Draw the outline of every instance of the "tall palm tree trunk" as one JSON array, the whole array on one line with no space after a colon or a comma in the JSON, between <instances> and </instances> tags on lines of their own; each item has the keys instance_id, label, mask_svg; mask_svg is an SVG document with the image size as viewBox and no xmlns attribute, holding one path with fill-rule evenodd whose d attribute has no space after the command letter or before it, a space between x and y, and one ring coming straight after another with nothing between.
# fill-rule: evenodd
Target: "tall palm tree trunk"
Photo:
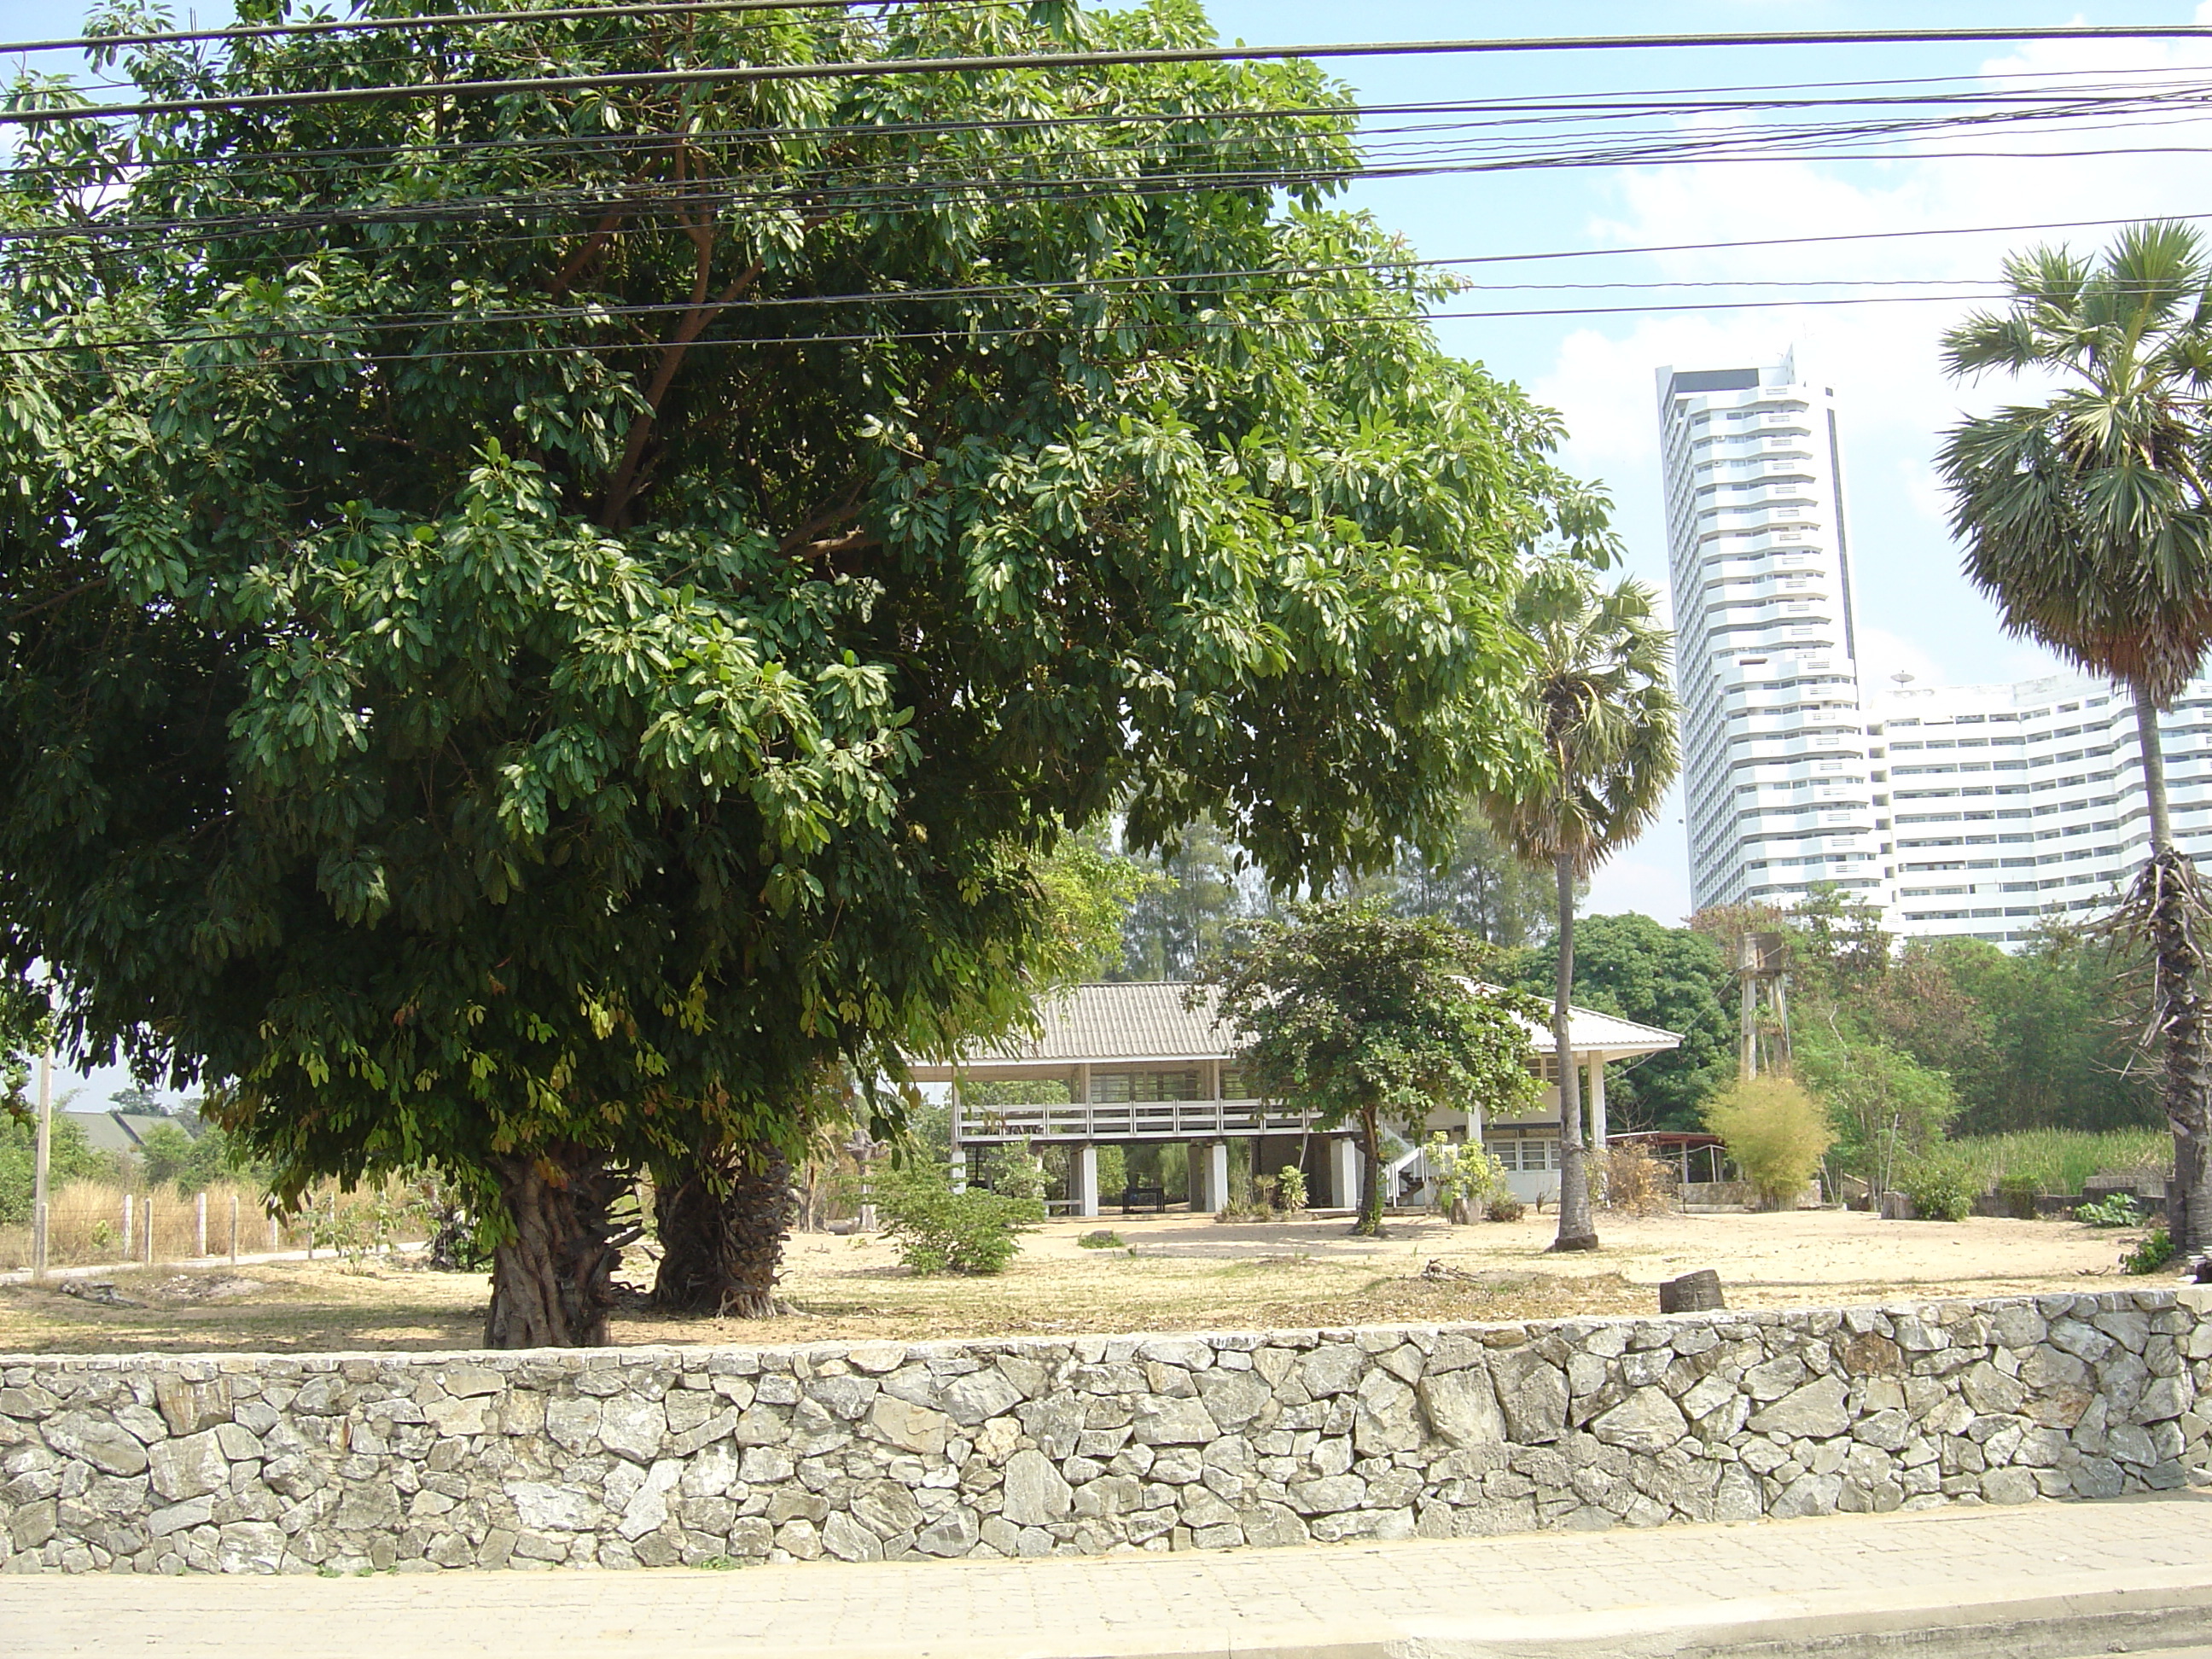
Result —
<instances>
[{"instance_id":1,"label":"tall palm tree trunk","mask_svg":"<svg viewBox=\"0 0 2212 1659\"><path fill-rule=\"evenodd\" d=\"M2139 686L2133 692L2144 790L2150 823L2151 857L2137 883L2132 905L2143 918L2154 958L2154 1018L2165 1036L2162 1099L2174 1137L2175 1182L2168 1217L2169 1232L2178 1254L2212 1248L2212 1156L2208 1156L2208 1133L2212 1132L2212 1110L2209 1110L2205 1021L2201 981L2203 958L2191 923L2203 915L2193 864L2173 846L2157 706Z\"/></svg>"},{"instance_id":2,"label":"tall palm tree trunk","mask_svg":"<svg viewBox=\"0 0 2212 1659\"><path fill-rule=\"evenodd\" d=\"M1578 1073L1571 1042L1571 1002L1573 972L1573 931L1576 898L1573 860L1564 853L1555 859L1559 948L1553 1023L1560 1111L1560 1178L1558 1234L1552 1249L1561 1252L1598 1249L1587 1177Z\"/></svg>"}]
</instances>

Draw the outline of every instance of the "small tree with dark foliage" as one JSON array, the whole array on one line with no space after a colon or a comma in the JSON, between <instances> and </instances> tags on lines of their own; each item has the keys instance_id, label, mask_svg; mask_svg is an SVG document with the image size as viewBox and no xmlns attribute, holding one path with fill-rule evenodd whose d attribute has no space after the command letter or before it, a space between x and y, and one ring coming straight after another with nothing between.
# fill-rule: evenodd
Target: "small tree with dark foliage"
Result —
<instances>
[{"instance_id":1,"label":"small tree with dark foliage","mask_svg":"<svg viewBox=\"0 0 2212 1659\"><path fill-rule=\"evenodd\" d=\"M1534 1097L1535 1082L1528 1067L1530 1023L1546 1012L1532 997L1480 984L1495 954L1490 946L1435 917L1395 917L1377 906L1327 902L1294 908L1290 922L1257 921L1240 945L1200 966L1200 985L1218 991L1220 1016L1241 1030L1240 1061L1266 1097L1311 1110L1320 1130L1357 1125L1363 1152L1363 1188L1354 1233L1372 1237L1381 1232L1380 1134L1386 1125L1417 1139L1430 1111L1439 1105L1477 1105L1487 1114L1517 1107Z\"/></svg>"}]
</instances>

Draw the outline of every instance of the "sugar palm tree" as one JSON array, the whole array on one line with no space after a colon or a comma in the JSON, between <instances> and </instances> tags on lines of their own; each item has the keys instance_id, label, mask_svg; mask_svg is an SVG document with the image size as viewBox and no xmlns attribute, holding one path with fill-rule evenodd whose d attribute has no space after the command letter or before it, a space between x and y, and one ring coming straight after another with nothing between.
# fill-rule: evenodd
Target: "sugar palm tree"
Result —
<instances>
[{"instance_id":1,"label":"sugar palm tree","mask_svg":"<svg viewBox=\"0 0 2212 1659\"><path fill-rule=\"evenodd\" d=\"M1550 866L1555 879L1559 948L1552 1018L1561 1111L1561 1165L1557 1250L1589 1249L1597 1247L1585 1162L1581 1092L1569 1031L1577 883L1648 827L1678 769L1677 705L1670 684L1671 635L1656 620L1652 590L1631 578L1606 587L1587 566L1564 559L1547 559L1528 572L1516 601L1516 621L1529 643L1532 661L1522 693L1527 718L1541 749L1541 763L1481 793L1479 804L1499 835L1527 862Z\"/></svg>"},{"instance_id":2,"label":"sugar palm tree","mask_svg":"<svg viewBox=\"0 0 2212 1659\"><path fill-rule=\"evenodd\" d=\"M2150 854L2121 915L2148 943L2154 967L2154 1027L2165 1036L2164 1100L2176 1133L2177 1173L2188 1199L2172 1218L2176 1244L2201 1250L2212 1244L2212 1164L2206 1157L2206 1051L2197 937L2205 913L2191 863L2172 844L2158 720L2199 669L2212 642L2212 502L2206 486L2206 393L2212 389L2212 265L2198 233L2180 224L2131 225L2098 260L2047 246L2013 257L2003 268L2009 296L2002 310L1977 313L1943 338L1947 368L1955 379L1995 373L2057 377L2062 384L2044 403L2008 406L1949 432L1939 457L1969 575L1996 601L2007 628L2124 687L2133 700L2149 831Z\"/></svg>"}]
</instances>

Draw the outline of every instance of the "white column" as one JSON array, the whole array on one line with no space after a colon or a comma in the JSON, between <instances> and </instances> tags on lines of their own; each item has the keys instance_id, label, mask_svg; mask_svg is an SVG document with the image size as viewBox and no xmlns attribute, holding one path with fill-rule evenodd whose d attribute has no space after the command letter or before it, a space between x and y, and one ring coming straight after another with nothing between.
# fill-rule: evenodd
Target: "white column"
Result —
<instances>
[{"instance_id":1,"label":"white column","mask_svg":"<svg viewBox=\"0 0 2212 1659\"><path fill-rule=\"evenodd\" d=\"M47 1273L50 1238L50 1204L49 1198L52 1122L51 1044L40 1054L38 1114L34 1147L32 1275L34 1279L44 1279Z\"/></svg>"},{"instance_id":2,"label":"white column","mask_svg":"<svg viewBox=\"0 0 2212 1659\"><path fill-rule=\"evenodd\" d=\"M1602 1152L1608 1144L1608 1131L1606 1087L1605 1057L1601 1053L1592 1053L1588 1057L1586 1067L1587 1086L1592 1145L1595 1150Z\"/></svg>"},{"instance_id":3,"label":"white column","mask_svg":"<svg viewBox=\"0 0 2212 1659\"><path fill-rule=\"evenodd\" d=\"M1358 1139L1351 1135L1333 1136L1328 1144L1330 1201L1333 1207L1358 1209L1360 1201L1361 1160Z\"/></svg>"},{"instance_id":4,"label":"white column","mask_svg":"<svg viewBox=\"0 0 2212 1659\"><path fill-rule=\"evenodd\" d=\"M948 1115L950 1144L948 1180L954 1191L965 1191L967 1159L962 1139L962 1120L963 1104L957 1076L951 1083Z\"/></svg>"},{"instance_id":5,"label":"white column","mask_svg":"<svg viewBox=\"0 0 2212 1659\"><path fill-rule=\"evenodd\" d=\"M1228 1150L1225 1139L1189 1143L1188 1150L1190 1174L1190 1202L1194 1213L1216 1213L1227 1203L1228 1182Z\"/></svg>"},{"instance_id":6,"label":"white column","mask_svg":"<svg viewBox=\"0 0 2212 1659\"><path fill-rule=\"evenodd\" d=\"M204 1189L196 1196L196 1257L204 1258L207 1254L207 1194Z\"/></svg>"},{"instance_id":7,"label":"white column","mask_svg":"<svg viewBox=\"0 0 2212 1659\"><path fill-rule=\"evenodd\" d=\"M1075 1212L1081 1217L1096 1218L1099 1212L1097 1146L1087 1142L1074 1147L1071 1164L1071 1170Z\"/></svg>"}]
</instances>

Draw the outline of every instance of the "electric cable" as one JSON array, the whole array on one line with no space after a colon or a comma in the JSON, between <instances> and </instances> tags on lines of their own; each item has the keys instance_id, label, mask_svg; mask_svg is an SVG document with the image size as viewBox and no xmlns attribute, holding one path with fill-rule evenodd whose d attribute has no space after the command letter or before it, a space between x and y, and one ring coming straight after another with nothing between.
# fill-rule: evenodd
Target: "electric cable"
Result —
<instances>
[{"instance_id":1,"label":"electric cable","mask_svg":"<svg viewBox=\"0 0 2212 1659\"><path fill-rule=\"evenodd\" d=\"M684 85L696 86L1033 70L1398 57L1462 56L1735 47L1995 43L2051 40L2212 40L2212 25L2078 25L2027 27L1811 31L1499 38L1416 41L1321 43L1278 46L1170 47L722 66L310 88L222 96L0 109L0 126L23 126L216 110L236 112L369 101Z\"/></svg>"}]
</instances>

